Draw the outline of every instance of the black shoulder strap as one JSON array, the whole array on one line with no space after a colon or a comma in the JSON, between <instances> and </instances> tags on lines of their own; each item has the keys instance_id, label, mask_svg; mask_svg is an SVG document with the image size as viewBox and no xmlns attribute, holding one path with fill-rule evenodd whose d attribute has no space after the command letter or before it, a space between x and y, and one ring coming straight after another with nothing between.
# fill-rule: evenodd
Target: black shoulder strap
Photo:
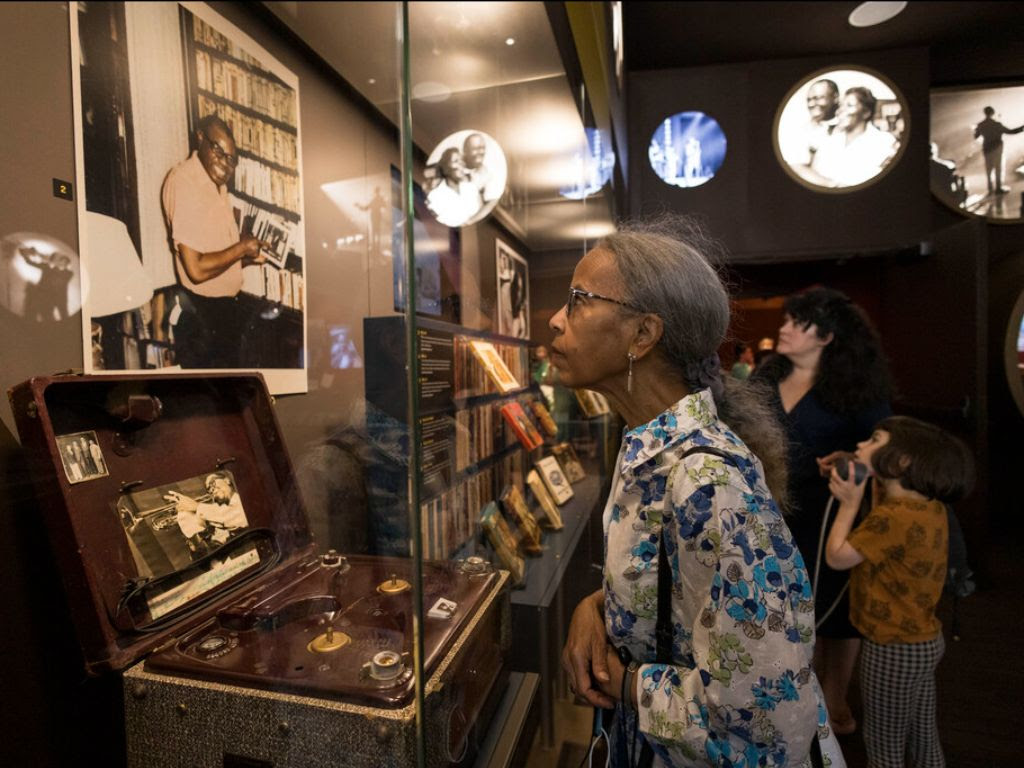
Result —
<instances>
[{"instance_id":1,"label":"black shoulder strap","mask_svg":"<svg viewBox=\"0 0 1024 768\"><path fill-rule=\"evenodd\" d=\"M671 652L673 633L671 614L672 583L671 570L667 556L664 535L659 540L657 619L655 632L656 644L656 663L672 664ZM681 459L696 453L706 453L715 455L739 469L738 461L734 455L726 451L708 446L696 446L684 452Z\"/></svg>"}]
</instances>

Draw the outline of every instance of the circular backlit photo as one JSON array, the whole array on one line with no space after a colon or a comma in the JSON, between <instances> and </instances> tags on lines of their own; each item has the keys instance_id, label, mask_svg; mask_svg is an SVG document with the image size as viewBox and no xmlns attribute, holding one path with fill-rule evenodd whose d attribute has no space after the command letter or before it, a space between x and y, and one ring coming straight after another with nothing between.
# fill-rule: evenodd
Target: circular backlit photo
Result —
<instances>
[{"instance_id":1,"label":"circular backlit photo","mask_svg":"<svg viewBox=\"0 0 1024 768\"><path fill-rule=\"evenodd\" d=\"M1002 86L966 87L932 90L930 100L930 185L932 193L942 202L961 213L983 217L994 223L1019 223L1024 217L1024 110L1024 85Z\"/></svg>"},{"instance_id":2,"label":"circular backlit photo","mask_svg":"<svg viewBox=\"0 0 1024 768\"><path fill-rule=\"evenodd\" d=\"M686 111L665 118L653 134L649 148L649 161L653 170L665 183L684 188L700 186L713 178L725 160L727 139L716 119L698 111Z\"/></svg>"},{"instance_id":3,"label":"circular backlit photo","mask_svg":"<svg viewBox=\"0 0 1024 768\"><path fill-rule=\"evenodd\" d=\"M792 88L777 113L773 135L775 151L784 169L796 180L809 188L821 191L844 192L863 188L878 180L898 161L908 138L909 114L905 100L895 87L880 75L860 68L846 68L817 71Z\"/></svg>"},{"instance_id":4,"label":"circular backlit photo","mask_svg":"<svg viewBox=\"0 0 1024 768\"><path fill-rule=\"evenodd\" d=\"M507 162L503 151L496 141L485 132L474 130L463 130L450 135L440 142L429 155L425 172L426 204L439 223L452 227L458 227L479 222L494 208L504 191L507 179Z\"/></svg>"},{"instance_id":5,"label":"circular backlit photo","mask_svg":"<svg viewBox=\"0 0 1024 768\"><path fill-rule=\"evenodd\" d=\"M81 289L79 256L69 245L44 233L16 232L0 238L0 304L14 314L38 323L60 322L79 312L81 305Z\"/></svg>"}]
</instances>

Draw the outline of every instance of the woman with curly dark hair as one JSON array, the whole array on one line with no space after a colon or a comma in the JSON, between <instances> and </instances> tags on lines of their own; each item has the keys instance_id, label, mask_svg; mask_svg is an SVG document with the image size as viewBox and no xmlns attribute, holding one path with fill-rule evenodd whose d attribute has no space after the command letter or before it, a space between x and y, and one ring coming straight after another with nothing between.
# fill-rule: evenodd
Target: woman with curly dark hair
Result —
<instances>
[{"instance_id":1,"label":"woman with curly dark hair","mask_svg":"<svg viewBox=\"0 0 1024 768\"><path fill-rule=\"evenodd\" d=\"M784 303L785 320L779 331L776 354L756 369L751 379L770 384L777 414L787 431L790 515L788 521L815 587L815 607L818 626L815 660L830 715L837 733L852 733L857 727L846 697L860 645L860 635L849 621L849 604L846 592L847 574L828 567L823 558L823 544L829 531L822 531L824 511L830 495L827 476L838 452L852 451L857 442L869 437L876 423L890 414L891 380L879 338L864 310L839 291L818 287L790 296Z\"/></svg>"}]
</instances>

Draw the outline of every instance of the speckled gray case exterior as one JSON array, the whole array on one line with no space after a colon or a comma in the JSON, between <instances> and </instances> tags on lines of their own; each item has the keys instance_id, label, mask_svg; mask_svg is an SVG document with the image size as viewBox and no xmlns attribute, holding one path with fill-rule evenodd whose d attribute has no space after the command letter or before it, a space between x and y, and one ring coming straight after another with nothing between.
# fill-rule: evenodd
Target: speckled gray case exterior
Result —
<instances>
[{"instance_id":1,"label":"speckled gray case exterior","mask_svg":"<svg viewBox=\"0 0 1024 768\"><path fill-rule=\"evenodd\" d=\"M414 703L400 709L385 709L150 672L140 663L123 673L128 765L132 768L307 768L350 766L354 768L405 768L416 765L416 719ZM502 571L496 585L425 685L425 725L426 763L429 767L468 764L483 737L506 678L494 668L488 668L480 648L497 640L503 657L510 644L509 623L508 573Z\"/></svg>"}]
</instances>

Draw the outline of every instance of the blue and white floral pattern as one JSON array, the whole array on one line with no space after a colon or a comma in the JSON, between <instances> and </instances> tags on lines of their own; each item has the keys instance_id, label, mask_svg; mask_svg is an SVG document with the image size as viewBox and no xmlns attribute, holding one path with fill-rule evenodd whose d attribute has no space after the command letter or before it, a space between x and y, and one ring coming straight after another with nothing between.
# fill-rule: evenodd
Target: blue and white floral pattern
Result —
<instances>
[{"instance_id":1,"label":"blue and white floral pattern","mask_svg":"<svg viewBox=\"0 0 1024 768\"><path fill-rule=\"evenodd\" d=\"M663 529L673 585L672 614L674 628L671 665L643 663L637 676L640 730L662 763L678 766L800 766L805 759L814 734L828 722L811 664L814 635L813 599L804 563L764 481L761 463L718 417L713 398L706 389L684 398L652 421L625 433L619 456L616 481L605 511L605 620L612 644L628 647L634 658L651 662L655 656L658 550ZM682 454L696 446L710 446L730 453L737 465L711 453Z\"/></svg>"}]
</instances>

